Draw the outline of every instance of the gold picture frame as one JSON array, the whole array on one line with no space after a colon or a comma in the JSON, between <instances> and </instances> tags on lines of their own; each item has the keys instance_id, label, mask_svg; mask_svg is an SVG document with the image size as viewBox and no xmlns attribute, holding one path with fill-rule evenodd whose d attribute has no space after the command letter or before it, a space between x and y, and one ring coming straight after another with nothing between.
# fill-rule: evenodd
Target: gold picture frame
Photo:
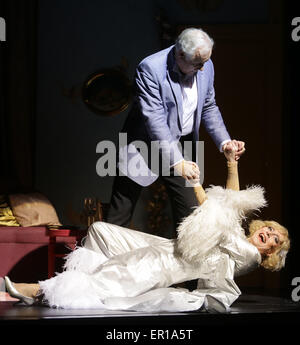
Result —
<instances>
[{"instance_id":1,"label":"gold picture frame","mask_svg":"<svg viewBox=\"0 0 300 345\"><path fill-rule=\"evenodd\" d=\"M116 69L110 68L112 69L104 69L96 72L89 77L83 85L82 94L83 101L90 110L99 115L106 116L113 116L125 110L130 104L132 97L132 86L128 77L122 70L116 68Z\"/></svg>"}]
</instances>

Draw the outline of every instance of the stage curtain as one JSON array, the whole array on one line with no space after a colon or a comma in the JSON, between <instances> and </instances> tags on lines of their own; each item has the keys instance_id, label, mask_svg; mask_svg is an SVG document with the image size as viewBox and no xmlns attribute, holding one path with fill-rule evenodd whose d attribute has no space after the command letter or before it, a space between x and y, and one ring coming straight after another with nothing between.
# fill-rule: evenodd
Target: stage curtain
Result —
<instances>
[{"instance_id":1,"label":"stage curtain","mask_svg":"<svg viewBox=\"0 0 300 345\"><path fill-rule=\"evenodd\" d=\"M5 19L6 27L6 41L0 41L0 112L1 116L0 125L0 192L7 192L12 190L30 190L34 182L34 153L35 119L36 75L36 47L37 25L37 0L28 0L24 1L12 0L5 0L0 2L0 16Z\"/></svg>"}]
</instances>

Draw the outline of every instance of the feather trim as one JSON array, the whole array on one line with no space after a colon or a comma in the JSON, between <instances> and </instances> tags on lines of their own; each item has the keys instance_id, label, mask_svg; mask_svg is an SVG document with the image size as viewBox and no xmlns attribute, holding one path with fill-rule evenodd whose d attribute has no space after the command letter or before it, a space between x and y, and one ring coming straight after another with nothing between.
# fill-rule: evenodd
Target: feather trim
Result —
<instances>
[{"instance_id":1,"label":"feather trim","mask_svg":"<svg viewBox=\"0 0 300 345\"><path fill-rule=\"evenodd\" d=\"M107 258L104 259L103 256L96 252L91 250L84 247L77 247L76 249L66 256L66 260L64 264L64 270L75 270L83 272L83 273L92 274L101 264L107 260Z\"/></svg>"},{"instance_id":2,"label":"feather trim","mask_svg":"<svg viewBox=\"0 0 300 345\"><path fill-rule=\"evenodd\" d=\"M247 212L259 209L267 205L264 196L264 189L259 186L253 186L241 191L236 191L216 186L212 186L206 190L208 199L202 205L198 207L187 217L182 221L177 230L178 234L177 241L177 250L186 261L196 264L202 261L205 257L221 240L228 233L236 232L243 233L241 226L241 222Z\"/></svg>"},{"instance_id":3,"label":"feather trim","mask_svg":"<svg viewBox=\"0 0 300 345\"><path fill-rule=\"evenodd\" d=\"M85 273L74 270L63 272L52 278L44 281L39 282L43 297L43 302L54 308L59 308L78 309L76 308L85 309L94 308L105 309L105 308L101 300L93 286L93 278Z\"/></svg>"}]
</instances>

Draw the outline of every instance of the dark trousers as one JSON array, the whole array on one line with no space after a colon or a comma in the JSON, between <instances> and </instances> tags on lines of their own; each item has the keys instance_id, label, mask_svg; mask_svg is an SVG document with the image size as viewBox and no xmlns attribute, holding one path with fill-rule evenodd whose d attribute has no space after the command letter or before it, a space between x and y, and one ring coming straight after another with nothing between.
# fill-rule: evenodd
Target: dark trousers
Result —
<instances>
[{"instance_id":1,"label":"dark trousers","mask_svg":"<svg viewBox=\"0 0 300 345\"><path fill-rule=\"evenodd\" d=\"M129 227L130 222L137 202L143 187L139 185L124 175L115 177L110 205L107 216L106 222L126 227ZM193 188L185 186L185 180L180 176L160 176L166 188L168 193L172 208L174 224L176 228L182 219L191 213L193 207L198 205L193 189Z\"/></svg>"},{"instance_id":2,"label":"dark trousers","mask_svg":"<svg viewBox=\"0 0 300 345\"><path fill-rule=\"evenodd\" d=\"M130 222L137 202L143 187L133 181L125 176L116 176L114 181L111 200L106 221L110 223L126 227L129 227ZM185 179L180 176L174 176L173 170L171 168L170 176L160 176L167 190L172 207L174 224L174 238L176 234L175 230L182 219L190 214L198 203L192 187L187 187ZM190 140L190 136L181 138L183 143L185 138Z\"/></svg>"}]
</instances>

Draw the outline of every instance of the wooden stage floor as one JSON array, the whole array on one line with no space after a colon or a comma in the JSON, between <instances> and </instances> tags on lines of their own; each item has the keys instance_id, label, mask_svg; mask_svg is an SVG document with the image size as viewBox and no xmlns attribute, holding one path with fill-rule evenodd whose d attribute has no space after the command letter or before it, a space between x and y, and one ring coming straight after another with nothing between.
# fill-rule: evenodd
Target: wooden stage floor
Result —
<instances>
[{"instance_id":1,"label":"wooden stage floor","mask_svg":"<svg viewBox=\"0 0 300 345\"><path fill-rule=\"evenodd\" d=\"M0 300L0 323L4 323L23 322L40 324L73 323L97 324L108 325L112 324L125 325L144 325L151 324L155 325L172 324L174 319L180 319L181 324L191 325L200 323L208 325L212 323L215 324L231 324L237 322L240 324L252 322L257 323L261 322L287 324L300 324L300 303L295 303L290 300L277 297L273 297L256 295L241 295L237 301L233 304L229 313L184 312L180 313L149 313L118 311L106 311L95 309L55 309L44 306L28 306L18 303L14 300L9 298Z\"/></svg>"},{"instance_id":2,"label":"wooden stage floor","mask_svg":"<svg viewBox=\"0 0 300 345\"><path fill-rule=\"evenodd\" d=\"M83 331L84 326L94 326L95 334L102 343L112 343L107 337L122 337L116 340L121 340L123 335L130 336L130 332L140 332L139 342L147 342L152 343L159 337L163 337L164 340L185 342L178 337L180 336L186 340L198 340L204 332L218 330L215 335L220 335L225 326L226 332L245 329L249 338L249 327L256 330L267 329L274 329L279 332L298 333L300 329L300 302L296 303L290 299L270 296L244 294L233 304L229 313L188 312L178 313L149 313L114 311L105 311L94 309L82 310L53 309L46 306L28 306L18 303L12 299L2 290L0 294L0 329L2 334L4 330L14 330L25 326L29 332L29 326L39 326L56 326L75 326L75 329ZM175 339L170 339L171 334L176 335Z\"/></svg>"}]
</instances>

